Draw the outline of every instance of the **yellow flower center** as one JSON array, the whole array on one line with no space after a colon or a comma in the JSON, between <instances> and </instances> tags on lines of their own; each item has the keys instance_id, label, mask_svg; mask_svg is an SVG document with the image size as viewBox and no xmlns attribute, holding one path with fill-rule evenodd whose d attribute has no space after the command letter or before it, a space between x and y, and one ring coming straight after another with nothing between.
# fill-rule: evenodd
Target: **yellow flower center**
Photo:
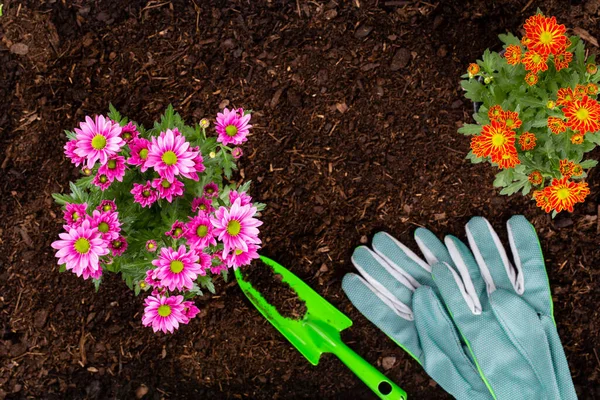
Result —
<instances>
[{"instance_id":1,"label":"yellow flower center","mask_svg":"<svg viewBox=\"0 0 600 400\"><path fill-rule=\"evenodd\" d=\"M116 160L109 160L107 164L107 167L110 169L115 169L116 167Z\"/></svg>"},{"instance_id":2,"label":"yellow flower center","mask_svg":"<svg viewBox=\"0 0 600 400\"><path fill-rule=\"evenodd\" d=\"M552 43L553 41L553 36L552 32L548 31L542 31L542 32L539 37L540 42L543 44L547 45Z\"/></svg>"},{"instance_id":3,"label":"yellow flower center","mask_svg":"<svg viewBox=\"0 0 600 400\"><path fill-rule=\"evenodd\" d=\"M98 226L98 230L103 233L107 233L109 230L109 225L105 222L101 222Z\"/></svg>"},{"instance_id":4,"label":"yellow flower center","mask_svg":"<svg viewBox=\"0 0 600 400\"><path fill-rule=\"evenodd\" d=\"M140 149L139 156L140 158L144 160L147 158L149 150L145 148L141 150Z\"/></svg>"},{"instance_id":5,"label":"yellow flower center","mask_svg":"<svg viewBox=\"0 0 600 400\"><path fill-rule=\"evenodd\" d=\"M508 119L507 119L505 123L507 127L510 127L514 125L514 120L510 118Z\"/></svg>"},{"instance_id":6,"label":"yellow flower center","mask_svg":"<svg viewBox=\"0 0 600 400\"><path fill-rule=\"evenodd\" d=\"M576 111L576 118L581 121L584 121L588 120L589 116L589 112L586 108L582 107Z\"/></svg>"},{"instance_id":7,"label":"yellow flower center","mask_svg":"<svg viewBox=\"0 0 600 400\"><path fill-rule=\"evenodd\" d=\"M103 135L99 134L98 134L96 135L95 135L91 142L91 146L96 150L101 150L105 148L107 143L106 139Z\"/></svg>"},{"instance_id":8,"label":"yellow flower center","mask_svg":"<svg viewBox=\"0 0 600 400\"><path fill-rule=\"evenodd\" d=\"M235 136L238 132L238 128L236 126L232 125L228 125L225 129L226 134L231 137Z\"/></svg>"},{"instance_id":9,"label":"yellow flower center","mask_svg":"<svg viewBox=\"0 0 600 400\"><path fill-rule=\"evenodd\" d=\"M91 245L88 239L84 238L80 238L75 241L74 246L75 250L80 254L84 254L88 253L91 247Z\"/></svg>"},{"instance_id":10,"label":"yellow flower center","mask_svg":"<svg viewBox=\"0 0 600 400\"><path fill-rule=\"evenodd\" d=\"M174 236L180 236L183 232L183 230L179 227L174 230Z\"/></svg>"},{"instance_id":11,"label":"yellow flower center","mask_svg":"<svg viewBox=\"0 0 600 400\"><path fill-rule=\"evenodd\" d=\"M207 210L207 206L205 204L201 204L199 207L200 210L205 211Z\"/></svg>"},{"instance_id":12,"label":"yellow flower center","mask_svg":"<svg viewBox=\"0 0 600 400\"><path fill-rule=\"evenodd\" d=\"M99 177L99 181L102 183L104 183L108 182L108 179L106 175L102 175Z\"/></svg>"},{"instance_id":13,"label":"yellow flower center","mask_svg":"<svg viewBox=\"0 0 600 400\"><path fill-rule=\"evenodd\" d=\"M77 221L80 217L78 213L76 212L75 211L72 215L72 217L73 221Z\"/></svg>"},{"instance_id":14,"label":"yellow flower center","mask_svg":"<svg viewBox=\"0 0 600 400\"><path fill-rule=\"evenodd\" d=\"M561 200L567 199L570 195L570 190L567 188L560 188L562 189L558 189L556 193L556 196Z\"/></svg>"},{"instance_id":15,"label":"yellow flower center","mask_svg":"<svg viewBox=\"0 0 600 400\"><path fill-rule=\"evenodd\" d=\"M171 183L168 182L168 180L164 179L161 182L161 186L164 188L169 188L171 187Z\"/></svg>"},{"instance_id":16,"label":"yellow flower center","mask_svg":"<svg viewBox=\"0 0 600 400\"><path fill-rule=\"evenodd\" d=\"M152 249L156 246L152 243L149 243L148 246L149 249Z\"/></svg>"},{"instance_id":17,"label":"yellow flower center","mask_svg":"<svg viewBox=\"0 0 600 400\"><path fill-rule=\"evenodd\" d=\"M150 194L150 190L144 190L142 193L143 196L145 197L149 197L151 193Z\"/></svg>"},{"instance_id":18,"label":"yellow flower center","mask_svg":"<svg viewBox=\"0 0 600 400\"><path fill-rule=\"evenodd\" d=\"M176 274L179 273L184 269L184 265L181 261L177 260L173 260L170 264L170 268L171 272L176 273Z\"/></svg>"},{"instance_id":19,"label":"yellow flower center","mask_svg":"<svg viewBox=\"0 0 600 400\"><path fill-rule=\"evenodd\" d=\"M240 233L241 229L241 225L239 221L235 220L230 220L227 226L227 230L228 234L232 236L236 236Z\"/></svg>"},{"instance_id":20,"label":"yellow flower center","mask_svg":"<svg viewBox=\"0 0 600 400\"><path fill-rule=\"evenodd\" d=\"M171 312L171 307L168 305L163 305L159 306L157 311L160 317L166 317L170 315L172 311Z\"/></svg>"},{"instance_id":21,"label":"yellow flower center","mask_svg":"<svg viewBox=\"0 0 600 400\"><path fill-rule=\"evenodd\" d=\"M536 64L541 63L542 60L540 55L536 54L532 56L532 62Z\"/></svg>"},{"instance_id":22,"label":"yellow flower center","mask_svg":"<svg viewBox=\"0 0 600 400\"><path fill-rule=\"evenodd\" d=\"M499 133L492 135L492 142L493 146L498 147L502 146L507 142L507 138L503 135Z\"/></svg>"},{"instance_id":23,"label":"yellow flower center","mask_svg":"<svg viewBox=\"0 0 600 400\"><path fill-rule=\"evenodd\" d=\"M202 238L206 237L206 236L208 232L208 227L205 225L199 225L197 229L197 236Z\"/></svg>"},{"instance_id":24,"label":"yellow flower center","mask_svg":"<svg viewBox=\"0 0 600 400\"><path fill-rule=\"evenodd\" d=\"M235 252L235 254L239 256L239 255L243 253L243 250L241 249L236 249Z\"/></svg>"},{"instance_id":25,"label":"yellow flower center","mask_svg":"<svg viewBox=\"0 0 600 400\"><path fill-rule=\"evenodd\" d=\"M177 163L178 159L176 154L172 151L166 151L162 156L162 160L165 164L169 166L174 165Z\"/></svg>"}]
</instances>

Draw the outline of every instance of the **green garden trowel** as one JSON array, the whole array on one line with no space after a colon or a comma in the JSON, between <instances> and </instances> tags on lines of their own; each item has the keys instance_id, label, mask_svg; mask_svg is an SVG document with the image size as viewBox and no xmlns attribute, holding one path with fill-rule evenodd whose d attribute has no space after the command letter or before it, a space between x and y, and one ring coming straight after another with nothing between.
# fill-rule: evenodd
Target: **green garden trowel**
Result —
<instances>
[{"instance_id":1,"label":"green garden trowel","mask_svg":"<svg viewBox=\"0 0 600 400\"><path fill-rule=\"evenodd\" d=\"M292 343L313 365L317 365L322 353L333 353L381 399L403 400L408 399L406 393L389 379L343 343L340 337L340 332L352 325L352 321L313 290L299 278L278 263L261 255L261 261L271 267L275 274L280 274L283 282L287 283L305 303L307 311L302 319L296 320L285 318L270 304L261 295L250 283L244 280L240 268L235 271L236 278L240 287L249 299L268 321Z\"/></svg>"}]
</instances>

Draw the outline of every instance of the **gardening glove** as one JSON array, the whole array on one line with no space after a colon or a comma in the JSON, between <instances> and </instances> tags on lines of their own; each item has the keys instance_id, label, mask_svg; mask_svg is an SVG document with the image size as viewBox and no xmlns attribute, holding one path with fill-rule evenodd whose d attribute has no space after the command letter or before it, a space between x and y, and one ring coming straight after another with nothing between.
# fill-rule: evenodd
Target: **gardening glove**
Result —
<instances>
[{"instance_id":1,"label":"gardening glove","mask_svg":"<svg viewBox=\"0 0 600 400\"><path fill-rule=\"evenodd\" d=\"M350 273L344 277L342 285L346 294L358 310L421 364L428 374L449 393L458 399L473 400L489 400L493 398L481 377L478 370L451 319L444 304L438 298L439 293L431 274L431 267L408 248L386 233L380 232L374 236L372 244L373 250L363 246L356 248L351 259L361 275ZM418 230L415 234L415 238L420 247L426 251L424 255L429 262L441 262L452 263L450 255L443 244L428 230Z\"/></svg>"},{"instance_id":2,"label":"gardening glove","mask_svg":"<svg viewBox=\"0 0 600 400\"><path fill-rule=\"evenodd\" d=\"M484 379L497 399L577 399L563 349L556 329L548 279L538 238L532 225L522 216L514 216L507 223L509 241L514 261L514 268L496 233L486 219L479 217L472 218L466 226L467 237L471 250L454 236L447 236L444 241L453 262L438 258L432 269L434 279L458 329L468 344ZM438 241L427 246L435 254L435 250L442 244Z\"/></svg>"}]
</instances>

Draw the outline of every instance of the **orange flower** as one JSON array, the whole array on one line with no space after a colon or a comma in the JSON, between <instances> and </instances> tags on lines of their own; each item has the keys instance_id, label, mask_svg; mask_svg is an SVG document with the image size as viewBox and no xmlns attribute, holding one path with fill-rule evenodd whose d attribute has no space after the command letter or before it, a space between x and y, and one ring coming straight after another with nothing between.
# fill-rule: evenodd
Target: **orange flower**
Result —
<instances>
[{"instance_id":1,"label":"orange flower","mask_svg":"<svg viewBox=\"0 0 600 400\"><path fill-rule=\"evenodd\" d=\"M562 176L565 177L570 178L572 175L572 168L574 164L575 163L571 162L567 159L564 159L559 161L559 169Z\"/></svg>"},{"instance_id":2,"label":"orange flower","mask_svg":"<svg viewBox=\"0 0 600 400\"><path fill-rule=\"evenodd\" d=\"M527 31L532 29L536 26L540 24L543 19L545 18L543 14L539 13L536 14L528 18L524 24L523 28Z\"/></svg>"},{"instance_id":3,"label":"orange flower","mask_svg":"<svg viewBox=\"0 0 600 400\"><path fill-rule=\"evenodd\" d=\"M521 44L524 46L528 47L531 42L532 41L525 36L524 35L521 39Z\"/></svg>"},{"instance_id":4,"label":"orange flower","mask_svg":"<svg viewBox=\"0 0 600 400\"><path fill-rule=\"evenodd\" d=\"M563 105L563 106L568 104L575 100L575 95L572 89L568 87L566 88L562 88L558 89L557 95L557 99L556 104L559 105Z\"/></svg>"},{"instance_id":5,"label":"orange flower","mask_svg":"<svg viewBox=\"0 0 600 400\"><path fill-rule=\"evenodd\" d=\"M546 71L548 68L547 62L548 56L547 54L545 55L529 50L525 54L521 62L525 65L525 69L532 72L532 73L536 73L540 71Z\"/></svg>"},{"instance_id":6,"label":"orange flower","mask_svg":"<svg viewBox=\"0 0 600 400\"><path fill-rule=\"evenodd\" d=\"M543 179L542 174L538 171L533 171L528 177L529 182L534 185L539 185L542 183Z\"/></svg>"},{"instance_id":7,"label":"orange flower","mask_svg":"<svg viewBox=\"0 0 600 400\"><path fill-rule=\"evenodd\" d=\"M597 65L593 63L588 63L586 66L586 71L591 75L595 74L598 70Z\"/></svg>"},{"instance_id":8,"label":"orange flower","mask_svg":"<svg viewBox=\"0 0 600 400\"><path fill-rule=\"evenodd\" d=\"M553 134L558 134L562 133L566 131L566 126L564 122L561 118L550 116L552 117L548 117L547 124Z\"/></svg>"},{"instance_id":9,"label":"orange flower","mask_svg":"<svg viewBox=\"0 0 600 400\"><path fill-rule=\"evenodd\" d=\"M537 139L535 135L529 132L525 132L519 136L519 143L523 151L528 151L533 149L536 145L536 141Z\"/></svg>"},{"instance_id":10,"label":"orange flower","mask_svg":"<svg viewBox=\"0 0 600 400\"><path fill-rule=\"evenodd\" d=\"M567 120L566 125L575 131L579 131L582 135L588 132L595 132L600 130L600 104L596 101L586 96L585 96L580 100L576 100L564 107L563 112Z\"/></svg>"},{"instance_id":11,"label":"orange flower","mask_svg":"<svg viewBox=\"0 0 600 400\"><path fill-rule=\"evenodd\" d=\"M584 140L584 134L579 133L575 133L570 139L572 144L577 144L575 145L583 144Z\"/></svg>"},{"instance_id":12,"label":"orange flower","mask_svg":"<svg viewBox=\"0 0 600 400\"><path fill-rule=\"evenodd\" d=\"M512 151L516 151L514 144L515 142L515 133L507 129L503 123L495 121L493 121L488 125L483 126L481 134L476 136L473 136L471 140L471 147L474 154L478 157L482 157L495 156L500 157L504 154Z\"/></svg>"},{"instance_id":13,"label":"orange flower","mask_svg":"<svg viewBox=\"0 0 600 400\"><path fill-rule=\"evenodd\" d=\"M502 112L502 114L498 121L504 123L509 130L514 130L519 128L522 124L522 121L518 118L519 114L516 112L508 110Z\"/></svg>"},{"instance_id":14,"label":"orange flower","mask_svg":"<svg viewBox=\"0 0 600 400\"><path fill-rule=\"evenodd\" d=\"M504 56L506 59L508 64L511 65L517 65L520 63L522 50L521 46L515 45L510 45L506 48Z\"/></svg>"},{"instance_id":15,"label":"orange flower","mask_svg":"<svg viewBox=\"0 0 600 400\"><path fill-rule=\"evenodd\" d=\"M507 169L512 168L521 163L520 162L516 149L513 147L512 151L507 152L500 154L492 155L492 162L497 163L500 169Z\"/></svg>"},{"instance_id":16,"label":"orange flower","mask_svg":"<svg viewBox=\"0 0 600 400\"><path fill-rule=\"evenodd\" d=\"M572 167L571 170L572 176L576 176L577 177L582 175L583 173L583 169L581 165L579 164L572 163Z\"/></svg>"},{"instance_id":17,"label":"orange flower","mask_svg":"<svg viewBox=\"0 0 600 400\"><path fill-rule=\"evenodd\" d=\"M530 38L529 48L541 54L556 54L565 49L567 44L566 29L564 25L558 25L554 16L550 18L546 17L534 16L529 19L525 24L526 35L529 40Z\"/></svg>"},{"instance_id":18,"label":"orange flower","mask_svg":"<svg viewBox=\"0 0 600 400\"><path fill-rule=\"evenodd\" d=\"M497 121L502 117L503 111L504 111L500 105L495 105L491 107L490 107L488 111L488 116L491 121Z\"/></svg>"},{"instance_id":19,"label":"orange flower","mask_svg":"<svg viewBox=\"0 0 600 400\"><path fill-rule=\"evenodd\" d=\"M583 99L583 97L587 95L587 86L585 85L577 84L574 90L573 91L575 100L579 100Z\"/></svg>"},{"instance_id":20,"label":"orange flower","mask_svg":"<svg viewBox=\"0 0 600 400\"><path fill-rule=\"evenodd\" d=\"M536 201L536 206L540 207L541 208L547 213L548 213L552 210L552 206L550 204L549 199L545 193L544 190L538 190L533 193L533 196Z\"/></svg>"},{"instance_id":21,"label":"orange flower","mask_svg":"<svg viewBox=\"0 0 600 400\"><path fill-rule=\"evenodd\" d=\"M525 77L525 82L531 86L535 85L538 81L538 77L535 73L531 72L529 72Z\"/></svg>"},{"instance_id":22,"label":"orange flower","mask_svg":"<svg viewBox=\"0 0 600 400\"><path fill-rule=\"evenodd\" d=\"M598 87L596 84L592 83L588 83L586 87L587 94L590 96L595 96L598 92Z\"/></svg>"},{"instance_id":23,"label":"orange flower","mask_svg":"<svg viewBox=\"0 0 600 400\"><path fill-rule=\"evenodd\" d=\"M472 64L469 64L467 71L469 75L469 77L473 77L474 76L480 72L480 68L478 64L474 63L470 63Z\"/></svg>"},{"instance_id":24,"label":"orange flower","mask_svg":"<svg viewBox=\"0 0 600 400\"><path fill-rule=\"evenodd\" d=\"M573 58L573 54L570 52L564 51L562 52L554 55L554 62L556 70L559 71L564 68L568 67Z\"/></svg>"},{"instance_id":25,"label":"orange flower","mask_svg":"<svg viewBox=\"0 0 600 400\"><path fill-rule=\"evenodd\" d=\"M572 212L574 204L584 201L586 196L590 193L587 182L570 182L566 176L560 179L554 179L551 185L547 187L543 190L552 208L557 212L565 210Z\"/></svg>"}]
</instances>

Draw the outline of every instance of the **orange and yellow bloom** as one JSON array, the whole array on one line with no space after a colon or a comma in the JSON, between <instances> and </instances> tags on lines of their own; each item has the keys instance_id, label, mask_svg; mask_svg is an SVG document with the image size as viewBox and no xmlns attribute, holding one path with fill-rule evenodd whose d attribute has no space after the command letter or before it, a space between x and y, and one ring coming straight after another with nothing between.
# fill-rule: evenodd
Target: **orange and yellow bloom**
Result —
<instances>
[{"instance_id":1,"label":"orange and yellow bloom","mask_svg":"<svg viewBox=\"0 0 600 400\"><path fill-rule=\"evenodd\" d=\"M515 151L515 133L506 128L506 126L502 123L497 121L493 121L488 125L483 126L481 134L476 136L473 136L471 140L471 147L475 155L482 158L485 157L500 158L503 154Z\"/></svg>"},{"instance_id":2,"label":"orange and yellow bloom","mask_svg":"<svg viewBox=\"0 0 600 400\"><path fill-rule=\"evenodd\" d=\"M504 111L500 105L495 105L491 107L490 107L488 111L488 116L491 121L498 121L502 116Z\"/></svg>"},{"instance_id":3,"label":"orange and yellow bloom","mask_svg":"<svg viewBox=\"0 0 600 400\"><path fill-rule=\"evenodd\" d=\"M548 68L547 62L548 56L547 54L542 54L529 50L525 54L521 62L525 65L525 69L532 72L532 73L536 73L542 71L546 71Z\"/></svg>"},{"instance_id":4,"label":"orange and yellow bloom","mask_svg":"<svg viewBox=\"0 0 600 400\"><path fill-rule=\"evenodd\" d=\"M526 32L526 36L529 40L528 47L532 50L544 55L553 54L557 54L563 51L567 46L567 38L565 34L566 30L565 25L557 24L556 17L545 17L539 14L528 19L524 26Z\"/></svg>"},{"instance_id":5,"label":"orange and yellow bloom","mask_svg":"<svg viewBox=\"0 0 600 400\"><path fill-rule=\"evenodd\" d=\"M471 63L468 67L467 71L469 76L470 77L472 78L480 72L480 68L478 64L474 63Z\"/></svg>"},{"instance_id":6,"label":"orange and yellow bloom","mask_svg":"<svg viewBox=\"0 0 600 400\"><path fill-rule=\"evenodd\" d=\"M584 140L584 135L580 133L576 133L570 139L572 144L577 144L575 145L583 144Z\"/></svg>"},{"instance_id":7,"label":"orange and yellow bloom","mask_svg":"<svg viewBox=\"0 0 600 400\"><path fill-rule=\"evenodd\" d=\"M565 132L567 127L562 119L557 117L551 117L548 117L547 124L553 134L559 134Z\"/></svg>"},{"instance_id":8,"label":"orange and yellow bloom","mask_svg":"<svg viewBox=\"0 0 600 400\"><path fill-rule=\"evenodd\" d=\"M566 125L573 130L584 134L588 132L595 132L600 130L600 104L596 101L586 96L585 96L580 100L576 100L568 104L563 108L563 112L567 120Z\"/></svg>"},{"instance_id":9,"label":"orange and yellow bloom","mask_svg":"<svg viewBox=\"0 0 600 400\"><path fill-rule=\"evenodd\" d=\"M543 178L542 174L538 171L534 171L528 175L528 179L531 184L535 185L539 185L543 182Z\"/></svg>"},{"instance_id":10,"label":"orange and yellow bloom","mask_svg":"<svg viewBox=\"0 0 600 400\"><path fill-rule=\"evenodd\" d=\"M545 194L544 190L538 190L533 193L533 196L536 201L536 206L541 208L542 209L547 213L551 212L552 211L552 207L549 201L549 197Z\"/></svg>"},{"instance_id":11,"label":"orange and yellow bloom","mask_svg":"<svg viewBox=\"0 0 600 400\"><path fill-rule=\"evenodd\" d=\"M581 165L573 163L571 170L572 176L573 176L577 177L582 175L583 173L583 169Z\"/></svg>"},{"instance_id":12,"label":"orange and yellow bloom","mask_svg":"<svg viewBox=\"0 0 600 400\"><path fill-rule=\"evenodd\" d=\"M589 96L594 96L598 94L598 87L596 84L592 83L588 83L586 87L586 91Z\"/></svg>"},{"instance_id":13,"label":"orange and yellow bloom","mask_svg":"<svg viewBox=\"0 0 600 400\"><path fill-rule=\"evenodd\" d=\"M527 132L522 133L519 138L519 143L523 151L528 151L534 149L536 145L536 141L537 139L536 137L533 133Z\"/></svg>"},{"instance_id":14,"label":"orange and yellow bloom","mask_svg":"<svg viewBox=\"0 0 600 400\"><path fill-rule=\"evenodd\" d=\"M521 58L522 50L521 46L515 45L510 45L506 48L504 56L506 59L508 64L511 65L517 65L521 62Z\"/></svg>"},{"instance_id":15,"label":"orange and yellow bloom","mask_svg":"<svg viewBox=\"0 0 600 400\"><path fill-rule=\"evenodd\" d=\"M522 122L518 117L519 114L516 112L508 110L504 111L503 111L502 115L499 117L498 121L504 123L508 129L513 130L518 129L522 124Z\"/></svg>"},{"instance_id":16,"label":"orange and yellow bloom","mask_svg":"<svg viewBox=\"0 0 600 400\"><path fill-rule=\"evenodd\" d=\"M570 52L565 51L554 55L554 64L557 71L559 71L563 69L568 67L573 58L573 54Z\"/></svg>"},{"instance_id":17,"label":"orange and yellow bloom","mask_svg":"<svg viewBox=\"0 0 600 400\"><path fill-rule=\"evenodd\" d=\"M531 72L529 72L525 77L525 79L526 83L530 86L534 86L538 81L538 77L535 73Z\"/></svg>"},{"instance_id":18,"label":"orange and yellow bloom","mask_svg":"<svg viewBox=\"0 0 600 400\"><path fill-rule=\"evenodd\" d=\"M583 182L575 182L569 181L567 177L553 180L551 185L543 189L544 195L548 198L548 202L554 211L559 212L566 210L573 213L573 206L577 203L584 202L585 198L590 192L587 183Z\"/></svg>"},{"instance_id":19,"label":"orange and yellow bloom","mask_svg":"<svg viewBox=\"0 0 600 400\"><path fill-rule=\"evenodd\" d=\"M588 63L586 66L586 71L591 75L595 74L598 70L597 65L593 63Z\"/></svg>"},{"instance_id":20,"label":"orange and yellow bloom","mask_svg":"<svg viewBox=\"0 0 600 400\"><path fill-rule=\"evenodd\" d=\"M516 149L511 152L503 153L500 155L492 156L492 162L497 163L500 169L507 169L512 168L521 163L520 162Z\"/></svg>"},{"instance_id":21,"label":"orange and yellow bloom","mask_svg":"<svg viewBox=\"0 0 600 400\"><path fill-rule=\"evenodd\" d=\"M575 164L567 159L563 159L559 161L559 169L562 176L565 177L570 178L572 175L572 170L574 165Z\"/></svg>"},{"instance_id":22,"label":"orange and yellow bloom","mask_svg":"<svg viewBox=\"0 0 600 400\"><path fill-rule=\"evenodd\" d=\"M558 89L557 95L557 99L556 104L560 106L564 106L570 103L575 100L575 96L573 91L571 88L567 87L568 88L562 88Z\"/></svg>"}]
</instances>

